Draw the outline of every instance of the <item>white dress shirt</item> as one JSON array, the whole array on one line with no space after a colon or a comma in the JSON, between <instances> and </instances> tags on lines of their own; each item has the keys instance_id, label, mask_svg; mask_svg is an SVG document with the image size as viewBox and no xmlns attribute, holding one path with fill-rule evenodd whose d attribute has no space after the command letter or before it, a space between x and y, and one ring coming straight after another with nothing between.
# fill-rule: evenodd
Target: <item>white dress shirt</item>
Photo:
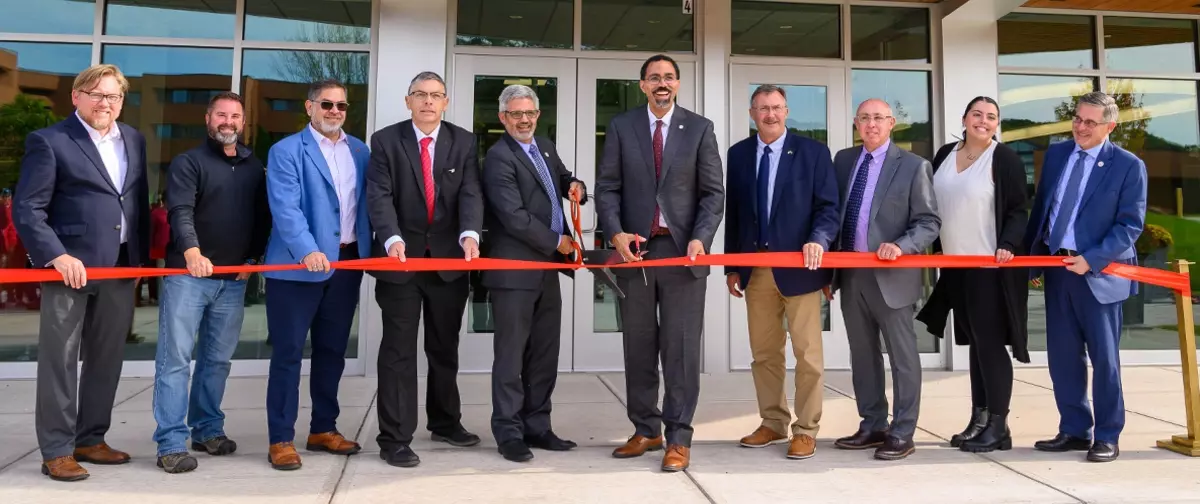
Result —
<instances>
[{"instance_id":1,"label":"white dress shirt","mask_svg":"<svg viewBox=\"0 0 1200 504\"><path fill-rule=\"evenodd\" d=\"M97 149L110 179L115 186L119 197L122 195L128 170L128 157L120 130L114 120L107 134L102 135L90 125L76 112L76 116L84 126ZM122 211L120 233L120 244L126 244L128 235L128 226L124 211Z\"/></svg>"},{"instance_id":2,"label":"white dress shirt","mask_svg":"<svg viewBox=\"0 0 1200 504\"><path fill-rule=\"evenodd\" d=\"M427 148L431 162L432 171L435 175L437 167L432 165L435 159L436 161L435 152L438 134L440 133L441 123L428 135L421 131L414 122L412 126L415 133L418 149L422 140L427 137L432 139ZM466 237L474 238L477 244L480 242L480 236L477 231L467 230L460 234L459 242L461 246ZM401 235L397 234L392 236L385 241L385 251L390 251L392 245L397 242L405 243ZM436 187L436 177L435 180L435 199L437 194Z\"/></svg>"},{"instance_id":3,"label":"white dress shirt","mask_svg":"<svg viewBox=\"0 0 1200 504\"><path fill-rule=\"evenodd\" d=\"M329 168L339 203L341 228L340 233L340 244L347 244L356 241L355 227L358 203L357 194L357 169L349 145L347 135L343 132L339 132L339 137L336 142L329 139L316 130L310 123L308 129L317 141L324 158Z\"/></svg>"},{"instance_id":4,"label":"white dress shirt","mask_svg":"<svg viewBox=\"0 0 1200 504\"><path fill-rule=\"evenodd\" d=\"M649 120L649 128L651 143L651 149L653 152L653 136L657 126L656 122L661 120L663 123L661 131L663 142L663 151L665 155L668 136L674 111L674 103L668 111L661 119L655 116L652 110L649 106L647 108ZM663 228L669 227L660 211L659 220L659 226ZM666 159L664 158L662 162L665 168ZM651 168L654 168L652 163Z\"/></svg>"}]
</instances>

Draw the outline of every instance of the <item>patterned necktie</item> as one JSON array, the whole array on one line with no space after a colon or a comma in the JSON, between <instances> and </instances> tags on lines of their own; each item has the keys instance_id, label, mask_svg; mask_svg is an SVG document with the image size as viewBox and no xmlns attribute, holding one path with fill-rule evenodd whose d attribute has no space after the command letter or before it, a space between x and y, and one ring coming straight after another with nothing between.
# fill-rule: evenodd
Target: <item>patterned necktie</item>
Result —
<instances>
[{"instance_id":1,"label":"patterned necktie","mask_svg":"<svg viewBox=\"0 0 1200 504\"><path fill-rule=\"evenodd\" d=\"M660 119L655 121L655 130L653 134L652 144L656 181L655 187L657 187L661 172L663 152L663 142L662 129L663 123ZM660 208L656 203L653 221L651 227L651 236L657 235L660 231L661 227L659 223L660 219Z\"/></svg>"},{"instance_id":2,"label":"patterned necktie","mask_svg":"<svg viewBox=\"0 0 1200 504\"><path fill-rule=\"evenodd\" d=\"M842 250L851 252L856 250L855 236L868 179L869 166L873 158L868 151L858 169L846 205L841 232L842 238Z\"/></svg>"},{"instance_id":3,"label":"patterned necktie","mask_svg":"<svg viewBox=\"0 0 1200 504\"><path fill-rule=\"evenodd\" d=\"M535 142L530 145L529 151L532 157L540 179L544 189L549 197L552 207L552 213L550 225L551 230L557 234L561 235L563 231L562 225L563 221L561 204L555 190L549 171Z\"/></svg>"},{"instance_id":4,"label":"patterned necktie","mask_svg":"<svg viewBox=\"0 0 1200 504\"><path fill-rule=\"evenodd\" d=\"M760 247L767 247L768 243L770 210L769 199L770 161L771 150L769 146L765 146L760 161L757 172L757 186L756 190L758 225L758 243Z\"/></svg>"},{"instance_id":5,"label":"patterned necktie","mask_svg":"<svg viewBox=\"0 0 1200 504\"><path fill-rule=\"evenodd\" d=\"M432 137L427 137L420 140L420 155L424 177L424 192L428 223L432 223L434 216L434 194L435 194L433 177L431 156L428 148L433 139Z\"/></svg>"},{"instance_id":6,"label":"patterned necktie","mask_svg":"<svg viewBox=\"0 0 1200 504\"><path fill-rule=\"evenodd\" d=\"M1050 236L1049 245L1052 253L1062 248L1063 242L1070 221L1075 212L1079 196L1080 187L1085 168L1086 152L1080 151L1069 178L1063 198L1059 203L1059 210L1054 220Z\"/></svg>"}]
</instances>

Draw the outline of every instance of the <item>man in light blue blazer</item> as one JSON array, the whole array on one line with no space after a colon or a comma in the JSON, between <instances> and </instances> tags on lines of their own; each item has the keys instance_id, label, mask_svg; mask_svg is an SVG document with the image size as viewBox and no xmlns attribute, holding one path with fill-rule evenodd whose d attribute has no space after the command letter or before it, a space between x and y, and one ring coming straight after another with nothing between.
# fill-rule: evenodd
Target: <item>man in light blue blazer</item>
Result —
<instances>
[{"instance_id":1,"label":"man in light blue blazer","mask_svg":"<svg viewBox=\"0 0 1200 504\"><path fill-rule=\"evenodd\" d=\"M274 469L293 470L302 465L294 445L302 356L306 338L311 330L312 344L310 384L313 409L306 449L345 455L359 452L361 446L345 438L335 427L339 412L338 388L344 367L344 357L358 300L362 271L331 270L330 262L369 257L371 234L364 194L369 150L363 142L342 131L348 105L345 85L335 80L324 80L311 85L305 105L311 121L307 128L276 143L269 151L267 170L267 193L274 224L265 255L268 264L303 264L307 269L266 273L268 331L271 335L272 348L267 395L270 463Z\"/></svg>"},{"instance_id":2,"label":"man in light blue blazer","mask_svg":"<svg viewBox=\"0 0 1200 504\"><path fill-rule=\"evenodd\" d=\"M1088 450L1087 460L1100 463L1115 460L1119 454L1118 442L1125 420L1119 358L1119 341L1122 324L1122 302L1137 290L1134 282L1101 273L1112 262L1136 264L1135 243L1144 226L1147 196L1147 177L1145 164L1131 153L1113 144L1108 137L1117 124L1118 108L1112 97L1098 91L1080 97L1073 120L1074 140L1051 145L1047 151L1025 239L1032 255L1062 255L1065 268L1049 268L1031 273L1045 276L1048 363L1060 416L1059 433L1054 439L1036 442L1035 449L1046 451ZM1088 403L1086 353L1092 363L1094 416Z\"/></svg>"}]
</instances>

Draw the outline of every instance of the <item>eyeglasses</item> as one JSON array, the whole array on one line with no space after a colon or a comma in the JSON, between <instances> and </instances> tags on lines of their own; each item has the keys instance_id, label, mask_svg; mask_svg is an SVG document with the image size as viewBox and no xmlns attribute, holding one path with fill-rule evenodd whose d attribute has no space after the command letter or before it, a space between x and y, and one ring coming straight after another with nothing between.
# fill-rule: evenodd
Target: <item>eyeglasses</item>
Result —
<instances>
[{"instance_id":1,"label":"eyeglasses","mask_svg":"<svg viewBox=\"0 0 1200 504\"><path fill-rule=\"evenodd\" d=\"M892 116L874 115L875 116L865 115L859 115L856 119L859 123L868 124L874 122L878 123L882 123L889 119L892 119Z\"/></svg>"},{"instance_id":2,"label":"eyeglasses","mask_svg":"<svg viewBox=\"0 0 1200 504\"><path fill-rule=\"evenodd\" d=\"M529 119L533 119L537 117L540 112L539 110L528 110L524 111L506 111L505 113L509 119L514 120L520 120L522 116Z\"/></svg>"},{"instance_id":3,"label":"eyeglasses","mask_svg":"<svg viewBox=\"0 0 1200 504\"><path fill-rule=\"evenodd\" d=\"M1097 122L1093 120L1084 120L1078 116L1074 116L1073 120L1073 124L1077 125L1082 124L1088 129L1093 129L1098 126L1109 123L1107 121L1101 122Z\"/></svg>"},{"instance_id":4,"label":"eyeglasses","mask_svg":"<svg viewBox=\"0 0 1200 504\"><path fill-rule=\"evenodd\" d=\"M81 92L80 93L87 96L91 102L98 103L103 100L105 100L111 104L115 104L121 102L124 97L122 94L108 94L92 92L89 93Z\"/></svg>"},{"instance_id":5,"label":"eyeglasses","mask_svg":"<svg viewBox=\"0 0 1200 504\"><path fill-rule=\"evenodd\" d=\"M427 93L423 91L416 91L409 94L409 96L419 101L424 101L429 98L431 98L436 101L442 100L446 98L446 93L442 92Z\"/></svg>"},{"instance_id":6,"label":"eyeglasses","mask_svg":"<svg viewBox=\"0 0 1200 504\"><path fill-rule=\"evenodd\" d=\"M757 113L762 114L766 114L772 112L777 113L781 113L787 110L787 106L778 105L773 106L763 106L752 108Z\"/></svg>"},{"instance_id":7,"label":"eyeglasses","mask_svg":"<svg viewBox=\"0 0 1200 504\"><path fill-rule=\"evenodd\" d=\"M653 75L646 78L645 80L650 83L654 85L658 85L664 83L669 85L673 83L677 82L678 79L672 75L668 75L664 77L656 75Z\"/></svg>"},{"instance_id":8,"label":"eyeglasses","mask_svg":"<svg viewBox=\"0 0 1200 504\"><path fill-rule=\"evenodd\" d=\"M332 110L336 106L337 110L343 112L347 110L348 106L348 102L335 102L324 100L320 102L320 108L326 111Z\"/></svg>"}]
</instances>

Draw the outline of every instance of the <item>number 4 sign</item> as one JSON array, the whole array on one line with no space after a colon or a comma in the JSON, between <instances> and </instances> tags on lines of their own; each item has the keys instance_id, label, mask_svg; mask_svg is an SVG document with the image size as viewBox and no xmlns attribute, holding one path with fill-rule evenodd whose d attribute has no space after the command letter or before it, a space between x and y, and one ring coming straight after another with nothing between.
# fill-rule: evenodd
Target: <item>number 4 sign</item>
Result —
<instances>
[{"instance_id":1,"label":"number 4 sign","mask_svg":"<svg viewBox=\"0 0 1200 504\"><path fill-rule=\"evenodd\" d=\"M683 0L682 5L682 10L683 14L689 14L687 15L693 14L693 11L695 0Z\"/></svg>"}]
</instances>

